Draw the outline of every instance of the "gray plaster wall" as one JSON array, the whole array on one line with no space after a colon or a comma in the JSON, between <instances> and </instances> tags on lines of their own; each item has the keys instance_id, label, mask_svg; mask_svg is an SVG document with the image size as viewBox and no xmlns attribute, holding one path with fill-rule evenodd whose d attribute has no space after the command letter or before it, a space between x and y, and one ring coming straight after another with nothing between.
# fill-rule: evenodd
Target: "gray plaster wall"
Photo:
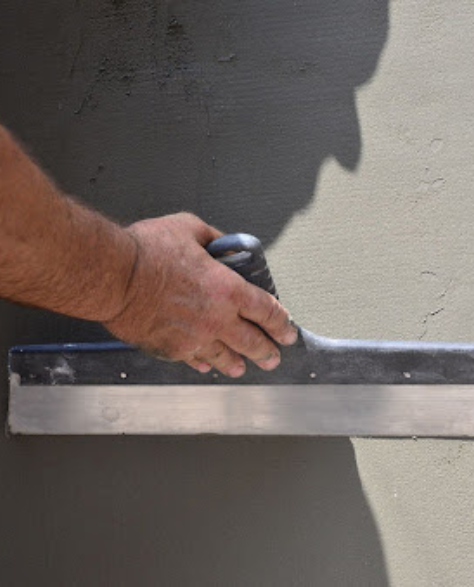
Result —
<instances>
[{"instance_id":1,"label":"gray plaster wall","mask_svg":"<svg viewBox=\"0 0 474 587\"><path fill-rule=\"evenodd\" d=\"M473 340L474 247L472 186L474 149L473 3L466 0L327 0L93 1L25 0L0 4L0 119L14 130L64 189L122 222L187 209L226 230L254 232L264 240L281 296L298 322L322 334L337 337ZM474 583L473 513L474 444L459 441L290 438L116 438L17 438L0 440L0 585L7 587L48 586L94 586L380 587L469 586ZM0 303L1 398L3 420L7 402L6 353L9 345L32 342L98 340L108 336L98 326Z\"/></svg>"}]
</instances>

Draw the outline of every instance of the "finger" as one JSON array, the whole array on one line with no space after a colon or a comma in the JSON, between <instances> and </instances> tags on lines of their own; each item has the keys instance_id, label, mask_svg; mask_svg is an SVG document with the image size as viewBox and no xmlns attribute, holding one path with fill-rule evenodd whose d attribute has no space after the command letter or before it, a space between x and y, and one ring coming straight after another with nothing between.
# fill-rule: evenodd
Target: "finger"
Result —
<instances>
[{"instance_id":1,"label":"finger","mask_svg":"<svg viewBox=\"0 0 474 587\"><path fill-rule=\"evenodd\" d=\"M212 365L206 362L204 362L193 358L185 361L185 363L197 371L201 373L207 373L212 369Z\"/></svg>"},{"instance_id":2,"label":"finger","mask_svg":"<svg viewBox=\"0 0 474 587\"><path fill-rule=\"evenodd\" d=\"M280 351L272 341L255 325L243 319L239 319L232 324L228 337L222 336L225 343L236 352L247 357L254 362L261 368L265 370L271 370L277 367L280 362Z\"/></svg>"},{"instance_id":3,"label":"finger","mask_svg":"<svg viewBox=\"0 0 474 587\"><path fill-rule=\"evenodd\" d=\"M216 341L199 350L199 356L194 357L198 362L210 364L225 375L232 377L239 377L245 373L245 363L240 355L238 354L221 341Z\"/></svg>"},{"instance_id":4,"label":"finger","mask_svg":"<svg viewBox=\"0 0 474 587\"><path fill-rule=\"evenodd\" d=\"M246 284L245 293L245 299L241 302L238 315L258 325L267 332L270 337L282 345L290 345L296 342L298 335L297 330L292 322L288 312L278 301L275 297L257 287L250 284Z\"/></svg>"},{"instance_id":5,"label":"finger","mask_svg":"<svg viewBox=\"0 0 474 587\"><path fill-rule=\"evenodd\" d=\"M217 238L218 238L224 234L216 228L208 224L202 220L198 217L191 214L186 214L189 225L191 232L197 241L200 245L205 246Z\"/></svg>"}]
</instances>

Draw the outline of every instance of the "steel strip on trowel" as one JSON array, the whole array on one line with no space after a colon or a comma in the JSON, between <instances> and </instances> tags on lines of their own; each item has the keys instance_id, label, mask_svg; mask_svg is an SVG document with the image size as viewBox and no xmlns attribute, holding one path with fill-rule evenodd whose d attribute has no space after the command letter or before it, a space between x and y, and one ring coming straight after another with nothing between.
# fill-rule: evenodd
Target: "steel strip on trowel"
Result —
<instances>
[{"instance_id":1,"label":"steel strip on trowel","mask_svg":"<svg viewBox=\"0 0 474 587\"><path fill-rule=\"evenodd\" d=\"M468 385L306 385L140 385L104 386L82 385L78 386L56 385L28 386L12 380L10 400L9 431L14 434L82 435L151 434L292 435L371 436L411 436L415 430L418 436L439 437L453 437L474 436L474 385Z\"/></svg>"}]
</instances>

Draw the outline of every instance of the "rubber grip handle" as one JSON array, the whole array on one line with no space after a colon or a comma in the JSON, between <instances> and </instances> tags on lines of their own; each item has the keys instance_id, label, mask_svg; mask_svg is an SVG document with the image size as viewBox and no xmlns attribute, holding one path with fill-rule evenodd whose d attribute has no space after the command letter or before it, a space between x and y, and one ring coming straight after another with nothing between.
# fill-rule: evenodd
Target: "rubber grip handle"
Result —
<instances>
[{"instance_id":1,"label":"rubber grip handle","mask_svg":"<svg viewBox=\"0 0 474 587\"><path fill-rule=\"evenodd\" d=\"M274 296L278 299L276 288L265 257L263 247L259 239L251 235L242 233L234 233L225 235L214 240L206 248L207 252L217 260L235 271L249 282L263 289Z\"/></svg>"}]
</instances>

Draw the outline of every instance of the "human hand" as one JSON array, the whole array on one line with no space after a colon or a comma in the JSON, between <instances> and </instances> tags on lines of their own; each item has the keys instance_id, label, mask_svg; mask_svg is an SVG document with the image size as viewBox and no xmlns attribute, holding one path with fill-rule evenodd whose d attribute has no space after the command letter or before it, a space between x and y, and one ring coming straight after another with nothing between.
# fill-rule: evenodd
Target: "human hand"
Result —
<instances>
[{"instance_id":1,"label":"human hand","mask_svg":"<svg viewBox=\"0 0 474 587\"><path fill-rule=\"evenodd\" d=\"M138 222L126 229L138 245L137 262L119 315L104 324L116 336L162 358L181 360L200 372L207 372L213 367L231 377L241 376L245 371L244 355L265 370L273 369L280 363L280 353L273 340L283 345L295 343L298 331L290 322L289 314L273 296L246 281L236 273L212 258L203 247L222 234L192 214L182 213Z\"/></svg>"}]
</instances>

